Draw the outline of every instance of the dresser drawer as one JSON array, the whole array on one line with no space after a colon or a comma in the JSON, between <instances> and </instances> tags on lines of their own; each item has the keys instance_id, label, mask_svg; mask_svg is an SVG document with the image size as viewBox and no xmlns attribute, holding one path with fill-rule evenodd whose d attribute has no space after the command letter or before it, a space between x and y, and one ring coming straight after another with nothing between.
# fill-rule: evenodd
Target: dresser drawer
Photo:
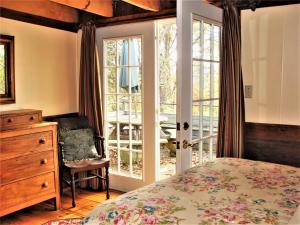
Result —
<instances>
[{"instance_id":1,"label":"dresser drawer","mask_svg":"<svg viewBox=\"0 0 300 225\"><path fill-rule=\"evenodd\" d=\"M25 204L24 203L32 201L36 199L42 198L44 196L55 196L54 174L55 173L51 172L28 179L23 180L13 183L5 185L0 185L0 210L15 206L21 203Z\"/></svg>"},{"instance_id":2,"label":"dresser drawer","mask_svg":"<svg viewBox=\"0 0 300 225\"><path fill-rule=\"evenodd\" d=\"M0 120L0 126L1 130L6 130L24 126L32 124L43 121L42 120L41 111L27 111L29 112L24 112L24 114L11 114L5 115L7 114L1 115Z\"/></svg>"},{"instance_id":3,"label":"dresser drawer","mask_svg":"<svg viewBox=\"0 0 300 225\"><path fill-rule=\"evenodd\" d=\"M0 184L5 184L22 178L31 177L45 172L49 172L54 170L53 150L49 151L28 155L1 161L0 166Z\"/></svg>"},{"instance_id":4,"label":"dresser drawer","mask_svg":"<svg viewBox=\"0 0 300 225\"><path fill-rule=\"evenodd\" d=\"M20 156L52 149L53 145L53 134L51 130L43 132L42 132L23 135L19 136L4 138L0 140L0 160L4 160Z\"/></svg>"}]
</instances>

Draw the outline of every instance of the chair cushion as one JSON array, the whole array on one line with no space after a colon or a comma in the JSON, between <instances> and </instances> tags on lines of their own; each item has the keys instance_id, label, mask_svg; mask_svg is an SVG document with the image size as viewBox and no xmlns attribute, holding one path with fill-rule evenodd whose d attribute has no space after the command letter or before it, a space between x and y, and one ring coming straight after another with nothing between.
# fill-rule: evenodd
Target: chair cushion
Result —
<instances>
[{"instance_id":1,"label":"chair cushion","mask_svg":"<svg viewBox=\"0 0 300 225\"><path fill-rule=\"evenodd\" d=\"M75 130L61 129L59 133L60 137L60 141L64 142L63 147L63 157L64 161L71 161L87 159L91 159L100 158L95 147L94 138L94 134L92 130L92 129L87 128L89 129L79 129Z\"/></svg>"}]
</instances>

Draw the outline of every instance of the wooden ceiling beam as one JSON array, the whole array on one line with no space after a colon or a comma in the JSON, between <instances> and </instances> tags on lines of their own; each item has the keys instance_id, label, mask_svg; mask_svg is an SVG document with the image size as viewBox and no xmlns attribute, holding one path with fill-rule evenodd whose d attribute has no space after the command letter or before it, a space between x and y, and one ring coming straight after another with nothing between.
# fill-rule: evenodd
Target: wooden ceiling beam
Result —
<instances>
[{"instance_id":1,"label":"wooden ceiling beam","mask_svg":"<svg viewBox=\"0 0 300 225\"><path fill-rule=\"evenodd\" d=\"M112 0L50 0L50 1L64 5L78 9L86 11L92 13L102 16L107 17L112 17L113 15L113 5Z\"/></svg>"},{"instance_id":2,"label":"wooden ceiling beam","mask_svg":"<svg viewBox=\"0 0 300 225\"><path fill-rule=\"evenodd\" d=\"M157 12L160 10L160 0L121 0L123 1L136 6L146 10Z\"/></svg>"},{"instance_id":3,"label":"wooden ceiling beam","mask_svg":"<svg viewBox=\"0 0 300 225\"><path fill-rule=\"evenodd\" d=\"M139 13L131 15L124 16L120 16L109 18L104 18L97 21L95 23L97 27L102 27L116 25L132 23L147 21L152 20L168 18L176 18L176 8L171 8L173 9L165 9L158 12L151 12Z\"/></svg>"},{"instance_id":4,"label":"wooden ceiling beam","mask_svg":"<svg viewBox=\"0 0 300 225\"><path fill-rule=\"evenodd\" d=\"M45 0L25 0L27 1L21 0L0 0L0 7L5 9L12 10L37 16L64 22L69 23L78 23L78 11L72 8L63 6L59 4Z\"/></svg>"}]
</instances>

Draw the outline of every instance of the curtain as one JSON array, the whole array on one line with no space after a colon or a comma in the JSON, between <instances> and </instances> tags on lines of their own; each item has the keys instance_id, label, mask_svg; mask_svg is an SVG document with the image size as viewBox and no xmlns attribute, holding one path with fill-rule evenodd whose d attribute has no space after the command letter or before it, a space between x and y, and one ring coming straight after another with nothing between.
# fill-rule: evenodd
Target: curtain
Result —
<instances>
[{"instance_id":1,"label":"curtain","mask_svg":"<svg viewBox=\"0 0 300 225\"><path fill-rule=\"evenodd\" d=\"M221 63L220 86L220 102L219 119L218 134L217 157L230 157L243 158L244 154L244 130L245 118L244 99L241 60L241 36L240 13L232 0L225 0L223 3L223 28L221 46Z\"/></svg>"},{"instance_id":2,"label":"curtain","mask_svg":"<svg viewBox=\"0 0 300 225\"><path fill-rule=\"evenodd\" d=\"M102 111L100 83L99 68L99 63L97 50L96 43L96 27L91 23L82 26L81 52L80 61L80 67L79 90L79 115L88 117L89 125L94 128L97 135L103 136L103 120ZM97 179L94 179L90 182L93 189L98 189L98 183ZM81 187L85 187L87 183L82 181ZM100 154L103 150L101 145L99 145ZM85 174L83 173L78 176L85 176ZM94 171L95 174L98 171Z\"/></svg>"}]
</instances>

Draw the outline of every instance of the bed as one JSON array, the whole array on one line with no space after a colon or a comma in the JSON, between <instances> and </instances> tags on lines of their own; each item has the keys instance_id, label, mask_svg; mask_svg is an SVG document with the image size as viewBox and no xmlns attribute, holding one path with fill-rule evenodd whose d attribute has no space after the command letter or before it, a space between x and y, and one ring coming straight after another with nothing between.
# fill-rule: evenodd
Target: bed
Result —
<instances>
[{"instance_id":1,"label":"bed","mask_svg":"<svg viewBox=\"0 0 300 225\"><path fill-rule=\"evenodd\" d=\"M200 166L189 169L183 173L155 183L125 194L98 206L83 220L83 224L119 224L197 224L202 225L225 224L289 224L300 202L300 168L263 162L242 159L224 158L220 158L212 162L208 162Z\"/></svg>"}]
</instances>

